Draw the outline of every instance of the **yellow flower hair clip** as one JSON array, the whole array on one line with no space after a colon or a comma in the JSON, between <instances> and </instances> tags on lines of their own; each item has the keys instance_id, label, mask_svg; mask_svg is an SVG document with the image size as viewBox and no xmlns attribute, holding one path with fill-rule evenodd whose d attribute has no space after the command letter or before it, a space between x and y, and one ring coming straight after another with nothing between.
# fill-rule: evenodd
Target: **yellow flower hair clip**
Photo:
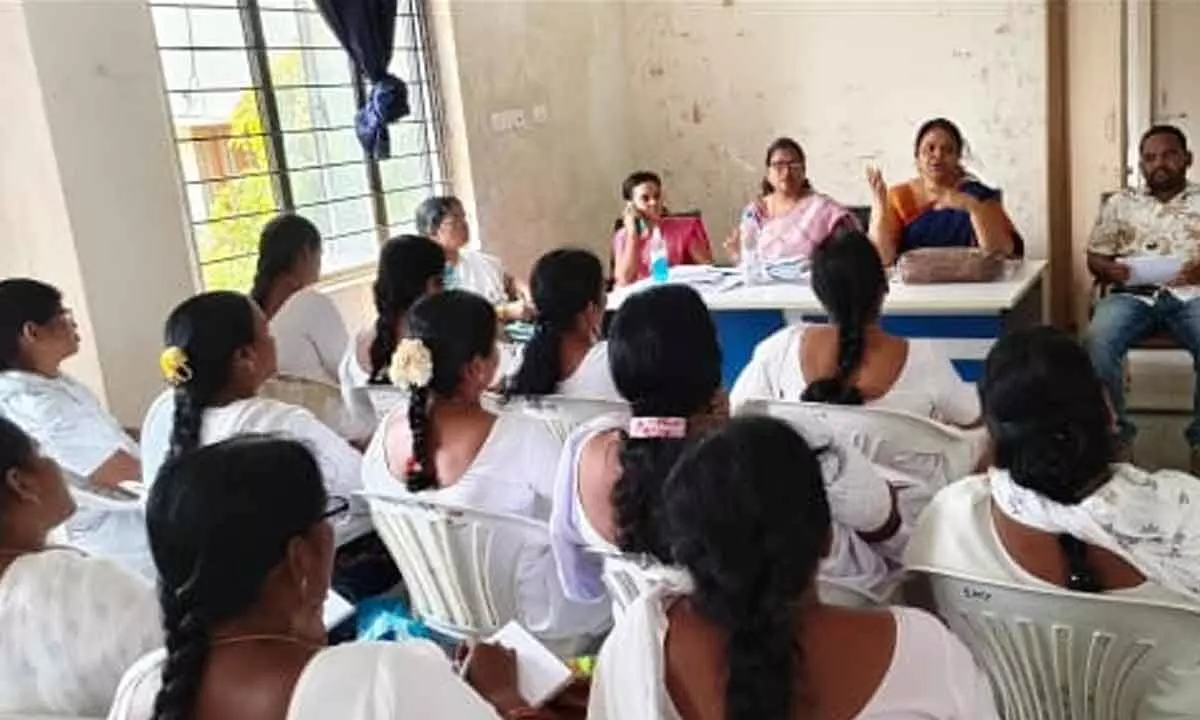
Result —
<instances>
[{"instance_id":1,"label":"yellow flower hair clip","mask_svg":"<svg viewBox=\"0 0 1200 720\"><path fill-rule=\"evenodd\" d=\"M184 384L192 378L192 371L188 363L188 359L184 350L176 346L170 346L163 351L159 359L161 372L169 384L176 386Z\"/></svg>"}]
</instances>

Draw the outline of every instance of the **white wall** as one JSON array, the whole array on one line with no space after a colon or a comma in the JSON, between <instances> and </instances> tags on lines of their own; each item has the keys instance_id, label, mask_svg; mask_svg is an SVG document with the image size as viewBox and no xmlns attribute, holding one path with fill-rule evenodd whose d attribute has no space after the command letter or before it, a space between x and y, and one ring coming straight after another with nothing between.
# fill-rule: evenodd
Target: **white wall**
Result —
<instances>
[{"instance_id":1,"label":"white wall","mask_svg":"<svg viewBox=\"0 0 1200 720\"><path fill-rule=\"evenodd\" d=\"M765 147L778 135L794 136L807 151L809 175L816 187L849 204L867 204L869 195L863 177L865 164L880 163L890 183L913 175L912 145L915 128L928 117L947 116L960 125L972 149L975 170L1005 191L1005 202L1035 255L1044 256L1048 210L1046 198L1046 10L1044 2L947 0L935 1L802 0L763 2L708 0L699 3L633 2L625 4L626 73L629 84L629 134L637 164L665 172L674 206L700 206L713 236L724 237L740 208L756 191L763 172Z\"/></svg>"},{"instance_id":2,"label":"white wall","mask_svg":"<svg viewBox=\"0 0 1200 720\"><path fill-rule=\"evenodd\" d=\"M172 306L195 290L183 200L149 12L140 0L34 0L3 5L3 59L0 84L6 103L0 133L5 149L2 178L4 233L0 241L0 264L5 274L30 274L58 283L84 322L85 350L71 368L94 388L123 422L137 424L146 405L160 387L157 369L163 321Z\"/></svg>"}]
</instances>

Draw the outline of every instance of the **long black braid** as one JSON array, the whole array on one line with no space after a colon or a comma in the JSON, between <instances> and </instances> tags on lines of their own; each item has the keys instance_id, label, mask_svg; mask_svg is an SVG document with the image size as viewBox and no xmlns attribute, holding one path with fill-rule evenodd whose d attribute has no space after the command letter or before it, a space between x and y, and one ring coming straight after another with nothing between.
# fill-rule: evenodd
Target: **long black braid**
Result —
<instances>
[{"instance_id":1,"label":"long black braid","mask_svg":"<svg viewBox=\"0 0 1200 720\"><path fill-rule=\"evenodd\" d=\"M864 401L862 393L851 381L861 364L866 350L866 334L868 327L878 319L887 290L887 277L876 248L866 236L856 231L847 231L826 242L813 255L812 287L838 331L838 359L834 376L809 383L801 398L807 401L847 405L861 405Z\"/></svg>"},{"instance_id":2,"label":"long black braid","mask_svg":"<svg viewBox=\"0 0 1200 720\"><path fill-rule=\"evenodd\" d=\"M445 269L445 254L441 246L426 237L414 235L402 235L391 239L381 248L377 278L372 289L376 314L374 337L369 349L370 367L370 384L392 384L388 371L399 337L399 327L410 307L433 287L440 288Z\"/></svg>"}]
</instances>

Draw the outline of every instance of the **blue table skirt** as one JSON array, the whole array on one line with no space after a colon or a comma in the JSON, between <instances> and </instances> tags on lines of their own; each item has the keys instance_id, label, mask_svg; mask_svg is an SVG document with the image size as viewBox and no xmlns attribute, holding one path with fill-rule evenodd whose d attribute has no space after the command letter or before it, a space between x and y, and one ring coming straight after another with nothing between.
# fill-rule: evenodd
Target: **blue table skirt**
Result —
<instances>
[{"instance_id":1,"label":"blue table skirt","mask_svg":"<svg viewBox=\"0 0 1200 720\"><path fill-rule=\"evenodd\" d=\"M980 377L985 356L992 343L1004 334L1006 327L1006 317L999 315L938 315L934 316L902 315L885 316L882 323L885 330L891 334L911 338L928 338L946 340L947 351L960 375L968 382L974 382ZM723 310L712 312L722 349L723 377L726 388L731 388L742 370L748 363L757 344L787 324L784 313L778 310ZM823 322L825 318L818 316L803 316L804 321Z\"/></svg>"}]
</instances>

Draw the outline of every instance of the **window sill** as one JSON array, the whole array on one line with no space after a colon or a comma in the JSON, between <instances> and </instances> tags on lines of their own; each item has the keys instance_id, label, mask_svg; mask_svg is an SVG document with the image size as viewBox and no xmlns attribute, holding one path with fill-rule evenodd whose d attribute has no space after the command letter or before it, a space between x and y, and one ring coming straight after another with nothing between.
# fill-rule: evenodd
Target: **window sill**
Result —
<instances>
[{"instance_id":1,"label":"window sill","mask_svg":"<svg viewBox=\"0 0 1200 720\"><path fill-rule=\"evenodd\" d=\"M370 284L375 280L376 270L375 264L371 263L342 270L324 276L317 282L316 287L321 292L329 294Z\"/></svg>"}]
</instances>

